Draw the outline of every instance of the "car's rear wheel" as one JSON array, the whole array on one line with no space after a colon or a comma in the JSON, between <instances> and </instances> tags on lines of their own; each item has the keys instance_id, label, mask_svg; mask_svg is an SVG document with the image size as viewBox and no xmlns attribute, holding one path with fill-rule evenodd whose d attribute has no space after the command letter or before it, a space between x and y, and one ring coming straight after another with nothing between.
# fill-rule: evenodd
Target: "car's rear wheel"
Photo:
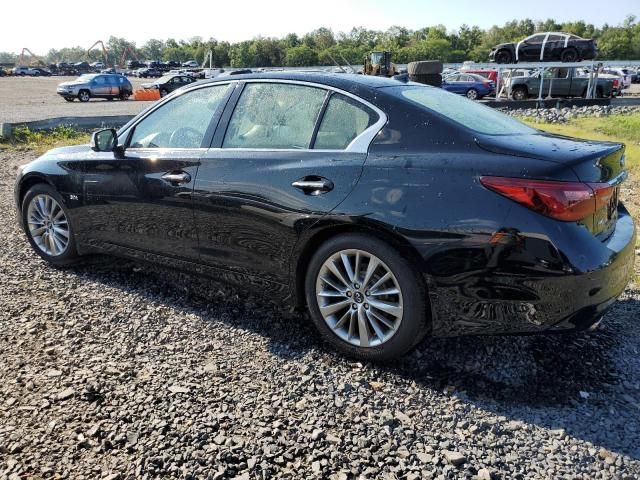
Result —
<instances>
[{"instance_id":1,"label":"car's rear wheel","mask_svg":"<svg viewBox=\"0 0 640 480\"><path fill-rule=\"evenodd\" d=\"M501 64L509 64L513 62L513 58L511 53L507 50L501 50L496 53L495 58L496 63Z\"/></svg>"},{"instance_id":2,"label":"car's rear wheel","mask_svg":"<svg viewBox=\"0 0 640 480\"><path fill-rule=\"evenodd\" d=\"M528 98L528 93L525 87L517 87L513 89L512 94L513 99L516 100L520 101L525 100Z\"/></svg>"},{"instance_id":3,"label":"car's rear wheel","mask_svg":"<svg viewBox=\"0 0 640 480\"><path fill-rule=\"evenodd\" d=\"M380 240L361 234L347 234L330 239L319 248L309 264L305 284L305 294L312 320L323 338L334 347L350 356L370 360L387 360L401 356L413 348L424 336L427 331L427 321L423 283L412 267L396 250Z\"/></svg>"},{"instance_id":4,"label":"car's rear wheel","mask_svg":"<svg viewBox=\"0 0 640 480\"><path fill-rule=\"evenodd\" d=\"M579 58L577 50L574 48L567 48L562 51L560 58L561 61L567 63L577 62Z\"/></svg>"},{"instance_id":5,"label":"car's rear wheel","mask_svg":"<svg viewBox=\"0 0 640 480\"><path fill-rule=\"evenodd\" d=\"M78 99L82 102L87 102L90 100L91 96L90 92L87 90L81 90L78 94Z\"/></svg>"},{"instance_id":6,"label":"car's rear wheel","mask_svg":"<svg viewBox=\"0 0 640 480\"><path fill-rule=\"evenodd\" d=\"M479 94L477 90L473 88L470 88L466 93L466 97L471 100L475 100L479 98Z\"/></svg>"},{"instance_id":7,"label":"car's rear wheel","mask_svg":"<svg viewBox=\"0 0 640 480\"><path fill-rule=\"evenodd\" d=\"M67 265L77 261L78 257L73 233L68 213L61 196L50 186L46 184L36 184L25 195L22 204L21 212L23 224L29 241L32 247L42 258L55 265Z\"/></svg>"},{"instance_id":8,"label":"car's rear wheel","mask_svg":"<svg viewBox=\"0 0 640 480\"><path fill-rule=\"evenodd\" d=\"M119 97L121 101L126 101L128 100L130 95L129 94L128 92L122 92Z\"/></svg>"}]
</instances>

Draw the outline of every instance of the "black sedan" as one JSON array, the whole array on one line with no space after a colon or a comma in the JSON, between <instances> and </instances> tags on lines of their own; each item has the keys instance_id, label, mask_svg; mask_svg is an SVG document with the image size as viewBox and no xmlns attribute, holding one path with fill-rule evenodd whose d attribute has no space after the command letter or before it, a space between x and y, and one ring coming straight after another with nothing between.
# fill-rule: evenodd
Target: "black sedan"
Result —
<instances>
[{"instance_id":1,"label":"black sedan","mask_svg":"<svg viewBox=\"0 0 640 480\"><path fill-rule=\"evenodd\" d=\"M144 89L158 89L162 98L175 90L197 81L194 78L188 75L172 74L168 74L160 78L153 82L141 84Z\"/></svg>"},{"instance_id":2,"label":"black sedan","mask_svg":"<svg viewBox=\"0 0 640 480\"><path fill-rule=\"evenodd\" d=\"M504 43L493 47L489 55L489 61L504 64L523 62L543 62L551 61L576 62L595 58L597 51L595 40L585 39L572 34L560 32L544 32L532 35L516 43Z\"/></svg>"},{"instance_id":3,"label":"black sedan","mask_svg":"<svg viewBox=\"0 0 640 480\"><path fill-rule=\"evenodd\" d=\"M83 255L99 252L159 263L171 268L207 275L268 294L272 300L308 311L321 336L346 354L367 359L389 359L406 353L426 336L549 332L582 329L594 325L622 292L632 273L636 234L634 222L618 198L620 185L626 177L623 145L552 136L533 129L494 110L434 87L360 75L285 72L243 75L195 83L151 106L118 131L108 129L94 133L91 144L55 149L22 168L17 177L15 198L22 226L35 252L54 265L68 265Z\"/></svg>"}]
</instances>

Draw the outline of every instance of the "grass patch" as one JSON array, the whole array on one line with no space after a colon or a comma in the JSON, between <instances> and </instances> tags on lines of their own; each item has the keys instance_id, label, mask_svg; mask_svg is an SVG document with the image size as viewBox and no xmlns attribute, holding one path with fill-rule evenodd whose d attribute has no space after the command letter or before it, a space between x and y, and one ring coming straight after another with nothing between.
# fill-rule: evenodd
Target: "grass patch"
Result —
<instances>
[{"instance_id":1,"label":"grass patch","mask_svg":"<svg viewBox=\"0 0 640 480\"><path fill-rule=\"evenodd\" d=\"M43 153L49 149L61 146L88 143L90 138L89 133L75 129L69 126L59 126L51 130L36 131L32 130L25 126L13 128L12 138L0 141L0 149L13 150L28 150Z\"/></svg>"},{"instance_id":2,"label":"grass patch","mask_svg":"<svg viewBox=\"0 0 640 480\"><path fill-rule=\"evenodd\" d=\"M626 144L626 158L629 169L636 170L640 165L640 112L630 115L613 115L605 117L596 117L575 118L564 124L536 123L528 118L522 118L521 120L531 126L551 133L586 139L619 142Z\"/></svg>"}]
</instances>

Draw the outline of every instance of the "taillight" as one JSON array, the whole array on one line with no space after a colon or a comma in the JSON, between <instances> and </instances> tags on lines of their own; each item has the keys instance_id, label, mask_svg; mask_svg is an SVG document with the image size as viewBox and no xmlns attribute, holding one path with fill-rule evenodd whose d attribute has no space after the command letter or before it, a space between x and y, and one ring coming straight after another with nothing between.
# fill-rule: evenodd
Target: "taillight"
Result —
<instances>
[{"instance_id":1,"label":"taillight","mask_svg":"<svg viewBox=\"0 0 640 480\"><path fill-rule=\"evenodd\" d=\"M589 183L552 181L502 177L482 176L479 180L483 186L523 205L543 215L562 221L577 221L592 215L601 208L608 205L615 189L606 183Z\"/></svg>"},{"instance_id":2,"label":"taillight","mask_svg":"<svg viewBox=\"0 0 640 480\"><path fill-rule=\"evenodd\" d=\"M619 85L619 80L617 79L613 79L613 86L616 87Z\"/></svg>"}]
</instances>

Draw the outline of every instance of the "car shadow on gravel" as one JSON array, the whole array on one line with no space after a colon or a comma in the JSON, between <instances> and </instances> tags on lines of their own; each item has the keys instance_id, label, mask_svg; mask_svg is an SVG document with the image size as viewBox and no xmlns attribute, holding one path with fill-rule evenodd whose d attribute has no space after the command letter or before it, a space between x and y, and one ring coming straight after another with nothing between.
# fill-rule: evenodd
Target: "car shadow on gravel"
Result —
<instances>
[{"instance_id":1,"label":"car shadow on gravel","mask_svg":"<svg viewBox=\"0 0 640 480\"><path fill-rule=\"evenodd\" d=\"M406 377L425 387L454 393L460 397L509 420L519 420L553 430L563 429L569 435L640 460L640 343L638 335L629 335L629 329L635 329L635 319L640 318L640 301L633 298L625 298L617 302L607 315L600 329L592 332L522 336L466 337L439 339L424 343L413 355L396 366L390 367L389 371Z\"/></svg>"},{"instance_id":2,"label":"car shadow on gravel","mask_svg":"<svg viewBox=\"0 0 640 480\"><path fill-rule=\"evenodd\" d=\"M634 400L624 392L627 384L640 389L638 362L627 364L625 358L640 351L638 337L625 334L640 315L640 301L628 298L618 302L606 318L603 327L599 331L549 335L478 337L464 337L426 341L407 357L386 365L372 364L366 366L376 374L412 380L421 387L447 395L454 394L476 406L512 420L519 420L549 429L564 429L568 435L640 460L640 399ZM267 348L274 355L285 360L301 360L313 350L335 356L336 361L345 362L344 358L323 345L314 329L298 315L290 315L269 301L241 292L208 279L174 272L160 267L107 257L96 257L88 263L74 267L73 271L81 277L148 298L194 314L206 321L222 322L231 327L253 332L268 340ZM624 409L635 411L635 415L617 415Z\"/></svg>"}]
</instances>

